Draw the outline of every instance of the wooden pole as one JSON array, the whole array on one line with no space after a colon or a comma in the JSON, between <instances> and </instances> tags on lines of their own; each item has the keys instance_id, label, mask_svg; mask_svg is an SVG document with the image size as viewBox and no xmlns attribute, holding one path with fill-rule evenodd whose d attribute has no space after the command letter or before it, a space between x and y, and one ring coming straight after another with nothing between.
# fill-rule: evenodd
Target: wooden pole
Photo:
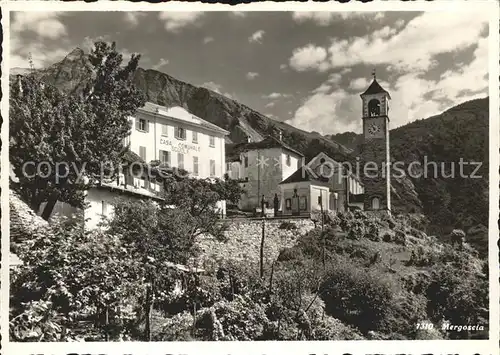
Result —
<instances>
[{"instance_id":1,"label":"wooden pole","mask_svg":"<svg viewBox=\"0 0 500 355\"><path fill-rule=\"evenodd\" d=\"M324 213L322 201L322 192L320 189L320 199L319 197L321 216L321 228L322 248L322 260L323 268L325 268L326 263L325 256L326 252L325 251L325 243L324 224Z\"/></svg>"},{"instance_id":2,"label":"wooden pole","mask_svg":"<svg viewBox=\"0 0 500 355\"><path fill-rule=\"evenodd\" d=\"M262 233L260 251L260 277L263 278L264 274L264 251L265 231L265 218L263 218L262 221Z\"/></svg>"}]
</instances>

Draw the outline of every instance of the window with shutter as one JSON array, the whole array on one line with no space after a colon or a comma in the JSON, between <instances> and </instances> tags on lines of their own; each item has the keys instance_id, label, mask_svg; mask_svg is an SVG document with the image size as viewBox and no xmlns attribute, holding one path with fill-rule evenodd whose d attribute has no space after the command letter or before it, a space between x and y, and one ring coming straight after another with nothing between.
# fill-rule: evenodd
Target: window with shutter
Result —
<instances>
[{"instance_id":1,"label":"window with shutter","mask_svg":"<svg viewBox=\"0 0 500 355\"><path fill-rule=\"evenodd\" d=\"M210 175L211 177L215 176L215 160L210 160Z\"/></svg>"},{"instance_id":2,"label":"window with shutter","mask_svg":"<svg viewBox=\"0 0 500 355\"><path fill-rule=\"evenodd\" d=\"M186 131L185 129L181 127L177 127L175 136L177 139L184 140L186 139Z\"/></svg>"},{"instance_id":3,"label":"window with shutter","mask_svg":"<svg viewBox=\"0 0 500 355\"><path fill-rule=\"evenodd\" d=\"M148 131L148 127L147 122L145 119L138 118L137 120L136 118L136 126L137 130L144 132L146 132Z\"/></svg>"},{"instance_id":4,"label":"window with shutter","mask_svg":"<svg viewBox=\"0 0 500 355\"><path fill-rule=\"evenodd\" d=\"M193 156L193 174L196 176L200 175L199 174L199 161L197 156Z\"/></svg>"},{"instance_id":5,"label":"window with shutter","mask_svg":"<svg viewBox=\"0 0 500 355\"><path fill-rule=\"evenodd\" d=\"M148 161L146 159L146 147L142 146L140 146L139 149L139 155L144 161Z\"/></svg>"},{"instance_id":6,"label":"window with shutter","mask_svg":"<svg viewBox=\"0 0 500 355\"><path fill-rule=\"evenodd\" d=\"M166 124L162 124L161 127L162 127L161 130L161 135L164 136L168 136L168 125Z\"/></svg>"},{"instance_id":7,"label":"window with shutter","mask_svg":"<svg viewBox=\"0 0 500 355\"><path fill-rule=\"evenodd\" d=\"M160 162L165 165L168 166L170 166L170 152L168 151L160 150Z\"/></svg>"},{"instance_id":8,"label":"window with shutter","mask_svg":"<svg viewBox=\"0 0 500 355\"><path fill-rule=\"evenodd\" d=\"M182 153L178 153L177 159L178 161L177 167L180 169L184 169L184 155Z\"/></svg>"}]
</instances>

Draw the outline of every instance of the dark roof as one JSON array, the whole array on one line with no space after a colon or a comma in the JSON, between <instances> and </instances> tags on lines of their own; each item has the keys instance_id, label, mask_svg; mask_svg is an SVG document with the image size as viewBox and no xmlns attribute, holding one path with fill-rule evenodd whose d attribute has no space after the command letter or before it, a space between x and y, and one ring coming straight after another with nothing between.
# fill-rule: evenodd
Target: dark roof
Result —
<instances>
[{"instance_id":1,"label":"dark roof","mask_svg":"<svg viewBox=\"0 0 500 355\"><path fill-rule=\"evenodd\" d=\"M123 161L126 163L140 163L145 164L146 162L137 154L129 149L127 149L123 156Z\"/></svg>"},{"instance_id":2,"label":"dark roof","mask_svg":"<svg viewBox=\"0 0 500 355\"><path fill-rule=\"evenodd\" d=\"M49 223L35 213L21 197L18 193L10 189L9 190L9 196L10 218L9 224L10 228L10 240L14 243L20 242L27 240L33 239L38 235L43 232L43 230L49 226Z\"/></svg>"},{"instance_id":3,"label":"dark roof","mask_svg":"<svg viewBox=\"0 0 500 355\"><path fill-rule=\"evenodd\" d=\"M329 179L324 177L317 174L311 173L311 170L304 167L300 167L300 168L287 178L283 180L280 184L296 183L300 182L307 181L318 183L322 185L329 185Z\"/></svg>"},{"instance_id":4,"label":"dark roof","mask_svg":"<svg viewBox=\"0 0 500 355\"><path fill-rule=\"evenodd\" d=\"M381 93L385 93L387 94L389 98L391 98L389 93L384 89L383 89L377 81L378 80L374 79L370 86L369 85L368 89L360 96L377 94Z\"/></svg>"},{"instance_id":5,"label":"dark roof","mask_svg":"<svg viewBox=\"0 0 500 355\"><path fill-rule=\"evenodd\" d=\"M262 141L256 142L242 143L230 144L226 144L226 161L238 161L240 153L253 150L265 149L276 148L282 148L303 157L304 155L300 152L294 149L285 143L271 136L269 136Z\"/></svg>"},{"instance_id":6,"label":"dark roof","mask_svg":"<svg viewBox=\"0 0 500 355\"><path fill-rule=\"evenodd\" d=\"M179 106L171 106L169 107L160 105L150 102L146 102L144 106L138 109L138 111L147 112L145 113L162 115L169 118L182 121L188 124L198 125L207 129L221 133L226 135L230 133L226 130L191 113L183 107ZM186 113L196 118L200 122L194 123L175 116L175 111L180 109L186 111Z\"/></svg>"}]
</instances>

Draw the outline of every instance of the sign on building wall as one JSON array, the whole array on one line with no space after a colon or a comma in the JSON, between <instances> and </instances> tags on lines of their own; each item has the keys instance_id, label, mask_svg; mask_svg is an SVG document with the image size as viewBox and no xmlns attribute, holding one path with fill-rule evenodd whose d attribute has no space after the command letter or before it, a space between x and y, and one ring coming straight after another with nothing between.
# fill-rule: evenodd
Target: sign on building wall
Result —
<instances>
[{"instance_id":1,"label":"sign on building wall","mask_svg":"<svg viewBox=\"0 0 500 355\"><path fill-rule=\"evenodd\" d=\"M180 142L176 142L169 139L161 138L160 139L160 145L166 145L171 147L171 151L183 154L186 154L190 151L200 152L200 146L196 144L191 144Z\"/></svg>"}]
</instances>

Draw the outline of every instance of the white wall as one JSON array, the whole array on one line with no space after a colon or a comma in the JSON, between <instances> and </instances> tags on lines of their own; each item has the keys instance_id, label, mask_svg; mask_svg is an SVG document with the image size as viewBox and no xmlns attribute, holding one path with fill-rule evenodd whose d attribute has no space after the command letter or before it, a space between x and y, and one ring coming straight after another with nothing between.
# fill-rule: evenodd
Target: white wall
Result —
<instances>
[{"instance_id":1,"label":"white wall","mask_svg":"<svg viewBox=\"0 0 500 355\"><path fill-rule=\"evenodd\" d=\"M301 156L295 153L289 151L283 148L281 156L282 176L282 180L283 180L292 175L299 168L302 158ZM290 156L290 163L288 166L287 161L287 156Z\"/></svg>"},{"instance_id":2,"label":"white wall","mask_svg":"<svg viewBox=\"0 0 500 355\"><path fill-rule=\"evenodd\" d=\"M191 173L193 170L193 157L198 157L198 166L199 172L198 177L203 178L210 177L210 160L215 160L215 177L222 178L225 172L225 147L224 134L219 132L213 132L206 129L204 127L192 125L187 122L181 122L158 115L150 115L139 111L135 117L131 117L132 128L129 140L131 150L140 156L140 146L145 147L146 155L146 162L161 159L160 154L160 150L166 151L170 152L170 163L172 167L179 167L178 152L184 155L184 169ZM186 131L186 140L175 138L175 131L176 127L183 127ZM147 130L146 132L138 130L136 118L145 119ZM209 146L210 136L214 136L214 147ZM197 132L197 142L193 142L193 132ZM164 136L162 125L168 126Z\"/></svg>"}]
</instances>

